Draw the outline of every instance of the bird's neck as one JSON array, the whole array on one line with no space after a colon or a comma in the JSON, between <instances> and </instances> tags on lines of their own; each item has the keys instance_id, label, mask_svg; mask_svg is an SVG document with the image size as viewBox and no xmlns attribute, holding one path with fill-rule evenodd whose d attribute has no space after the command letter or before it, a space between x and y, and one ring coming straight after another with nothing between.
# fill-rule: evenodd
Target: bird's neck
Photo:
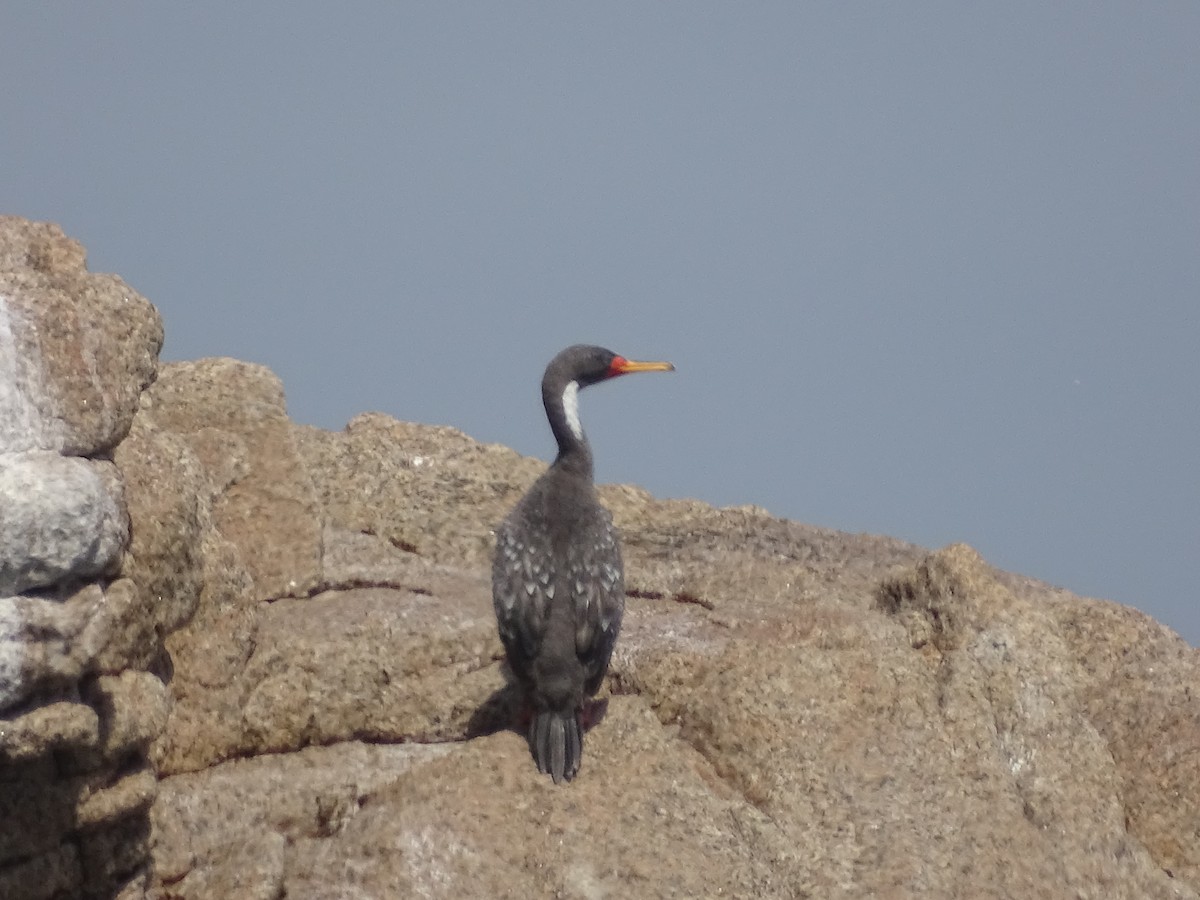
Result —
<instances>
[{"instance_id":1,"label":"bird's neck","mask_svg":"<svg viewBox=\"0 0 1200 900\"><path fill-rule=\"evenodd\" d=\"M554 463L555 467L584 477L591 481L593 477L593 460L591 450L580 421L578 409L578 382L570 381L564 385L549 386L543 390L543 399L548 419L558 445L558 453Z\"/></svg>"}]
</instances>

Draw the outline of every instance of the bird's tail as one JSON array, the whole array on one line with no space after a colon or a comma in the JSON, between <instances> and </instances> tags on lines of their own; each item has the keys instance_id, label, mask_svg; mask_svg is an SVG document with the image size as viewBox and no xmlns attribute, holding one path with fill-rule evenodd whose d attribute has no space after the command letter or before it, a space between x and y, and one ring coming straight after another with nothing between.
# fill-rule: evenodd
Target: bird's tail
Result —
<instances>
[{"instance_id":1,"label":"bird's tail","mask_svg":"<svg viewBox=\"0 0 1200 900\"><path fill-rule=\"evenodd\" d=\"M572 780L579 770L582 752L582 730L577 714L573 711L557 711L541 710L536 713L530 725L529 742L540 772L551 775L555 783Z\"/></svg>"}]
</instances>

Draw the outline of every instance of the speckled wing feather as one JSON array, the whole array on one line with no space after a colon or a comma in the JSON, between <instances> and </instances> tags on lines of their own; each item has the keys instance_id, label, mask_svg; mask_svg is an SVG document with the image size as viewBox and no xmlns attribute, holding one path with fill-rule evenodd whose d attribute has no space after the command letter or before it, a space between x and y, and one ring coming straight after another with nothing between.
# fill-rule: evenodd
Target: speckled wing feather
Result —
<instances>
[{"instance_id":1,"label":"speckled wing feather","mask_svg":"<svg viewBox=\"0 0 1200 900\"><path fill-rule=\"evenodd\" d=\"M530 663L537 657L546 628L549 606L554 594L552 576L534 560L547 558L529 543L538 537L521 527L519 516L513 515L504 521L497 530L496 551L493 562L493 601L501 638L516 676L523 680L528 679Z\"/></svg>"},{"instance_id":2,"label":"speckled wing feather","mask_svg":"<svg viewBox=\"0 0 1200 900\"><path fill-rule=\"evenodd\" d=\"M608 510L599 509L600 515L588 530L587 539L576 542L570 553L570 581L576 628L575 638L577 655L584 664L587 694L595 694L606 672L620 628L624 609L624 586L622 561L617 535Z\"/></svg>"}]
</instances>

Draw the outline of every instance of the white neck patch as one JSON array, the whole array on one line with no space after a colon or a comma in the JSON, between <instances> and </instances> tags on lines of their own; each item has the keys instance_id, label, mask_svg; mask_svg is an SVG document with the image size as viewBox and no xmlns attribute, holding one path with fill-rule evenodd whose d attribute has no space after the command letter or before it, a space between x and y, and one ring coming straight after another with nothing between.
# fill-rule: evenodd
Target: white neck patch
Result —
<instances>
[{"instance_id":1,"label":"white neck patch","mask_svg":"<svg viewBox=\"0 0 1200 900\"><path fill-rule=\"evenodd\" d=\"M575 381L570 381L563 391L562 400L565 417L568 425L577 440L583 441L584 437L579 417L578 398L579 384Z\"/></svg>"}]
</instances>

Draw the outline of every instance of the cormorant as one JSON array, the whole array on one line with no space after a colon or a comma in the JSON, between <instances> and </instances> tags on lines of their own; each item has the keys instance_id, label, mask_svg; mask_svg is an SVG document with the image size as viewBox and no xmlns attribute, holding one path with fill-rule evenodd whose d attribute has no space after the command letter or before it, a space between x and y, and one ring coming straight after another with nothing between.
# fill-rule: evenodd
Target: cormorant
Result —
<instances>
[{"instance_id":1,"label":"cormorant","mask_svg":"<svg viewBox=\"0 0 1200 900\"><path fill-rule=\"evenodd\" d=\"M598 502L593 481L593 457L578 416L578 389L626 373L674 370L667 362L634 362L597 346L575 345L560 352L547 367L542 382L543 405L558 446L557 458L521 499L499 527L493 567L493 599L501 637L511 669L532 712L527 739L540 772L550 774L556 784L573 778L580 768L585 701L597 692L605 675L621 623L624 606L624 576L619 544L610 513Z\"/></svg>"}]
</instances>

